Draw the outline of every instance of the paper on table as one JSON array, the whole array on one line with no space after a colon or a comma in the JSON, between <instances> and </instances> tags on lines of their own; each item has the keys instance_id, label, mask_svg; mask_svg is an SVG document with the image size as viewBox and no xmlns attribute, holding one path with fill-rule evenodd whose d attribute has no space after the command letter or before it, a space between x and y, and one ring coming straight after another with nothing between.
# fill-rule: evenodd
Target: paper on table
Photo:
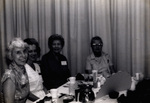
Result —
<instances>
[{"instance_id":1,"label":"paper on table","mask_svg":"<svg viewBox=\"0 0 150 103\"><path fill-rule=\"evenodd\" d=\"M100 98L95 100L94 103L118 103L117 100L118 99L110 99L108 95L106 95Z\"/></svg>"},{"instance_id":2,"label":"paper on table","mask_svg":"<svg viewBox=\"0 0 150 103\"><path fill-rule=\"evenodd\" d=\"M69 87L63 87L70 84L67 83L63 85L58 88L58 93L61 94L61 93L65 94L69 94Z\"/></svg>"},{"instance_id":3,"label":"paper on table","mask_svg":"<svg viewBox=\"0 0 150 103\"><path fill-rule=\"evenodd\" d=\"M96 99L98 99L103 96L108 95L108 94L111 90L118 91L118 92L121 91L125 90L130 89L131 83L131 76L126 72L120 72L113 74L110 78L109 77L101 88L98 94L97 95Z\"/></svg>"}]
</instances>

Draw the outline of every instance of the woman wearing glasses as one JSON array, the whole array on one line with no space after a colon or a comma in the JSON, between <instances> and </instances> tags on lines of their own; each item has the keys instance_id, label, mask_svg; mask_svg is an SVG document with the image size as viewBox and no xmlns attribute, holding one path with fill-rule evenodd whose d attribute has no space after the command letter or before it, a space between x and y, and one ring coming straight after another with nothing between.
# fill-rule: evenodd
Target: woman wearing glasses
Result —
<instances>
[{"instance_id":1,"label":"woman wearing glasses","mask_svg":"<svg viewBox=\"0 0 150 103\"><path fill-rule=\"evenodd\" d=\"M98 36L96 36L92 38L91 41L92 54L91 54L87 57L86 66L86 71L87 73L91 73L93 69L94 70L98 70L98 74L102 74L105 78L109 77L113 72L115 72L113 68L113 65L111 60L109 56L109 55L102 51L103 43L102 39Z\"/></svg>"}]
</instances>

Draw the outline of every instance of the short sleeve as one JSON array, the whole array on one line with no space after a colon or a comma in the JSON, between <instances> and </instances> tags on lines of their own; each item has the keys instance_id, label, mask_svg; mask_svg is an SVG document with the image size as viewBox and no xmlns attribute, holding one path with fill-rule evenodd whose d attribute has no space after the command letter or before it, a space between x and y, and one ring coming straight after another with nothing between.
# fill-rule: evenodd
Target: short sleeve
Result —
<instances>
[{"instance_id":1,"label":"short sleeve","mask_svg":"<svg viewBox=\"0 0 150 103\"><path fill-rule=\"evenodd\" d=\"M15 76L13 72L11 71L13 70L6 70L2 77L1 83L3 84L7 79L11 79L13 82L14 84L15 82Z\"/></svg>"},{"instance_id":2,"label":"short sleeve","mask_svg":"<svg viewBox=\"0 0 150 103\"><path fill-rule=\"evenodd\" d=\"M113 64L111 59L109 55L107 54L105 54L105 56L110 67L111 66L113 65Z\"/></svg>"}]
</instances>

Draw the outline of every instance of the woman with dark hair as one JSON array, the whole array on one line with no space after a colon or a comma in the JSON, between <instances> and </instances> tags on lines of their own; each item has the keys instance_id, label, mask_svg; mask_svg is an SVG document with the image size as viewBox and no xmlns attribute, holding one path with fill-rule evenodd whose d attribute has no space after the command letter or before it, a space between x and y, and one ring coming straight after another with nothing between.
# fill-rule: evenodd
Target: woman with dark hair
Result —
<instances>
[{"instance_id":1,"label":"woman with dark hair","mask_svg":"<svg viewBox=\"0 0 150 103\"><path fill-rule=\"evenodd\" d=\"M33 53L35 55L33 55L35 59L34 60L33 62L35 62L39 64L40 66L40 60L37 60L40 58L41 50L39 44L36 39L32 38L27 38L23 41L25 42L29 45L35 45L36 50L34 51L29 51L29 54L31 52L35 52L35 54Z\"/></svg>"},{"instance_id":2,"label":"woman with dark hair","mask_svg":"<svg viewBox=\"0 0 150 103\"><path fill-rule=\"evenodd\" d=\"M30 87L30 92L33 94L31 95L30 96L32 101L28 100L31 99L29 98L26 103L31 103L39 98L41 98L45 96L47 92L48 91L44 88L43 83L43 79L42 79L40 66L36 63L37 59L40 55L40 48L38 42L37 43L36 39L32 38L28 38L23 41L27 43L29 47L28 51L28 55L27 64L25 64L25 67L28 75Z\"/></svg>"},{"instance_id":3,"label":"woman with dark hair","mask_svg":"<svg viewBox=\"0 0 150 103\"><path fill-rule=\"evenodd\" d=\"M70 76L70 72L68 68L68 64L67 59L64 55L61 54L61 52L64 46L64 39L61 35L55 34L54 34L50 36L48 40L48 44L50 51L44 55L43 56L41 62L41 71L44 82L44 85L48 90L52 88L56 88L67 82L67 78Z\"/></svg>"}]
</instances>

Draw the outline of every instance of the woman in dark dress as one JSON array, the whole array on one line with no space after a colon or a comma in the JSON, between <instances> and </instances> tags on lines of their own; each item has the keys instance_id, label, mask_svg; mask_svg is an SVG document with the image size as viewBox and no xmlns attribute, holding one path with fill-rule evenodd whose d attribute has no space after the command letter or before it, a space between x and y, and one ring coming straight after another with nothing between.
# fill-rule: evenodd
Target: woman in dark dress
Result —
<instances>
[{"instance_id":1,"label":"woman in dark dress","mask_svg":"<svg viewBox=\"0 0 150 103\"><path fill-rule=\"evenodd\" d=\"M54 34L50 36L48 40L48 45L50 50L49 52L42 56L41 65L41 71L44 83L44 85L48 90L52 88L57 88L63 84L67 82L67 78L70 76L70 72L68 68L68 64L67 59L64 55L61 54L61 52L64 46L64 39L61 35L55 34Z\"/></svg>"}]
</instances>

